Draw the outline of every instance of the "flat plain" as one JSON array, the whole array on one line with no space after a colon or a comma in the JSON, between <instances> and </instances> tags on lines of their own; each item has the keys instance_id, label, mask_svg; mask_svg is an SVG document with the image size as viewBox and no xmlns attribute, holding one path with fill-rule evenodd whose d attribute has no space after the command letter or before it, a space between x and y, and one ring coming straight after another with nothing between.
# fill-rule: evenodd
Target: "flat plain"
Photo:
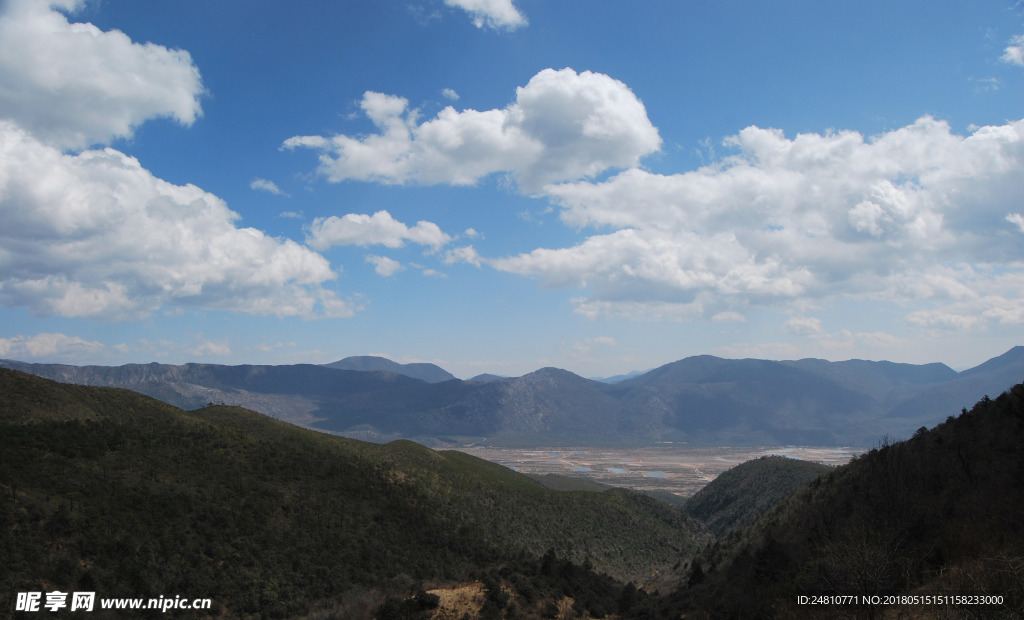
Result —
<instances>
[{"instance_id":1,"label":"flat plain","mask_svg":"<svg viewBox=\"0 0 1024 620\"><path fill-rule=\"evenodd\" d=\"M533 475L555 474L592 480L606 485L644 491L661 491L685 498L694 494L723 472L743 462L764 456L777 455L835 466L843 465L866 450L854 447L816 447L796 446L768 447L696 447L677 444L667 444L658 446L631 448L562 447L521 448L482 446L459 446L454 449L500 464L522 473Z\"/></svg>"}]
</instances>

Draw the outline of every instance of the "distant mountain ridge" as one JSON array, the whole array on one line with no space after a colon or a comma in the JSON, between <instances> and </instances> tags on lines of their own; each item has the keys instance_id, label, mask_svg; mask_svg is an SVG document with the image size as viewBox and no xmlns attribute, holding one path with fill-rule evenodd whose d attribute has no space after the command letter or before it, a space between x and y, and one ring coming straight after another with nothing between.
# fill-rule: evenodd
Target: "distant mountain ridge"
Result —
<instances>
[{"instance_id":1,"label":"distant mountain ridge","mask_svg":"<svg viewBox=\"0 0 1024 620\"><path fill-rule=\"evenodd\" d=\"M131 364L117 367L32 364L0 359L0 365L68 383L129 388L188 410L214 403L237 405L301 425L374 441L408 438L428 444L485 440L495 445L638 444L669 441L711 445L872 445L884 436L907 437L921 426L931 426L987 395L998 394L1024 378L1024 347L1015 347L1004 354L959 374L943 364L918 365L863 361L725 359L707 355L689 357L613 384L586 379L563 369L544 368L517 378L484 377L462 382L433 364L399 364L383 358L355 357L324 365L299 364L282 366L191 364Z\"/></svg>"},{"instance_id":2,"label":"distant mountain ridge","mask_svg":"<svg viewBox=\"0 0 1024 620\"><path fill-rule=\"evenodd\" d=\"M396 373L422 380L429 383L436 383L456 379L454 375L432 363L417 363L401 364L386 358L377 356L350 356L338 361L322 365L329 368L360 371L383 371Z\"/></svg>"}]
</instances>

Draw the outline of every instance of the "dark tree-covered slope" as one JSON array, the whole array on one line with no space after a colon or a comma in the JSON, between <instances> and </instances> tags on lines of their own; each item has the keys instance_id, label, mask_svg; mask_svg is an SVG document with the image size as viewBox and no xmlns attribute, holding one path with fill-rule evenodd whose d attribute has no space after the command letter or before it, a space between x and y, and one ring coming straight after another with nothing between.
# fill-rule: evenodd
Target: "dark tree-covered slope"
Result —
<instances>
[{"instance_id":1,"label":"dark tree-covered slope","mask_svg":"<svg viewBox=\"0 0 1024 620\"><path fill-rule=\"evenodd\" d=\"M684 510L706 524L717 537L723 537L734 529L752 522L756 517L770 509L812 480L833 469L825 465L778 456L766 456L739 465L722 473L710 483L687 500Z\"/></svg>"},{"instance_id":2,"label":"dark tree-covered slope","mask_svg":"<svg viewBox=\"0 0 1024 620\"><path fill-rule=\"evenodd\" d=\"M922 429L909 440L881 446L815 480L748 527L733 532L694 560L689 587L679 590L670 606L675 612L703 610L715 617L880 617L884 607L890 607L887 617L1021 617L1024 613L1024 398L1024 385L1018 385L994 399L985 398L972 408L930 430ZM1002 604L976 605L961 599L946 598L937 603L897 602L893 604L860 604L864 595L1000 596ZM797 596L855 595L859 604L800 606Z\"/></svg>"},{"instance_id":3,"label":"dark tree-covered slope","mask_svg":"<svg viewBox=\"0 0 1024 620\"><path fill-rule=\"evenodd\" d=\"M127 390L66 385L9 370L0 370L0 585L3 609L11 609L13 592L88 590L108 597L174 595L211 598L228 617L292 617L306 615L316 605L341 605L356 593L408 588L411 584L469 579L483 571L538 562L543 554L576 564L579 577L600 570L626 582L661 575L711 538L701 523L663 504L629 491L557 492L503 467L457 452L435 452L413 443L369 444L302 429L236 407L214 406L186 412Z\"/></svg>"}]
</instances>

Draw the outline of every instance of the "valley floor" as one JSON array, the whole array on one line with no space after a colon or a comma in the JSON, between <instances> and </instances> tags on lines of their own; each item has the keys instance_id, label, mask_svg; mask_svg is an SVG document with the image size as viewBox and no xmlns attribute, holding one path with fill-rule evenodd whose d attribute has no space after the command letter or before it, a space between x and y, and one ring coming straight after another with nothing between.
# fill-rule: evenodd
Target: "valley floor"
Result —
<instances>
[{"instance_id":1,"label":"valley floor","mask_svg":"<svg viewBox=\"0 0 1024 620\"><path fill-rule=\"evenodd\" d=\"M848 447L809 447L805 446L757 447L694 447L678 444L667 444L662 446L634 448L554 447L520 448L482 446L450 446L454 449L509 467L524 474L537 475L553 474L593 480L606 485L649 492L654 491L668 492L683 498L691 496L723 472L741 463L767 455L779 455L836 466L846 464L853 457L866 451L862 448Z\"/></svg>"}]
</instances>

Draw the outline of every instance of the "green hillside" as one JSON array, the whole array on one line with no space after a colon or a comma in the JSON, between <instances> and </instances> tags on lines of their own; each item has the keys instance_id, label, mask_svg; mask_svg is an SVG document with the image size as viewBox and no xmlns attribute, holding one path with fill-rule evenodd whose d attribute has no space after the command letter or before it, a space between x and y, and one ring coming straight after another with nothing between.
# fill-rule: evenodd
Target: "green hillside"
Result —
<instances>
[{"instance_id":1,"label":"green hillside","mask_svg":"<svg viewBox=\"0 0 1024 620\"><path fill-rule=\"evenodd\" d=\"M739 465L724 472L686 501L685 506L686 511L706 524L717 537L722 537L734 529L751 522L759 515L770 509L813 479L833 469L826 465L779 456L766 456Z\"/></svg>"},{"instance_id":2,"label":"green hillside","mask_svg":"<svg viewBox=\"0 0 1024 620\"><path fill-rule=\"evenodd\" d=\"M865 617L1018 618L1024 615L1024 409L1024 385L1018 385L995 399L984 398L972 409L930 430L922 429L906 442L883 444L845 466L817 478L748 527L736 531L705 550L693 563L688 587L680 588L665 609L697 611L716 617ZM856 603L799 604L800 598L856 595ZM1001 597L999 604L985 604L985 596ZM944 597L925 602L918 596ZM886 600L891 595L904 595L903 599ZM878 602L860 597L878 595Z\"/></svg>"},{"instance_id":3,"label":"green hillside","mask_svg":"<svg viewBox=\"0 0 1024 620\"><path fill-rule=\"evenodd\" d=\"M239 408L216 406L186 412L126 390L60 384L14 371L0 370L0 597L10 597L0 609L12 611L14 592L89 590L106 597L148 597L162 594L214 598L216 611L230 617L301 617L319 610L334 610L332 617L358 617L344 605L390 593L405 594L432 584L463 581L493 574L526 575L545 555L548 567L560 566L576 577L560 582L563 590L601 583L606 600L627 580L663 579L673 566L690 558L711 536L699 522L659 502L629 491L556 492L508 469L458 452L435 452L408 441L379 446L301 429ZM595 572L607 573L621 582L601 582Z\"/></svg>"}]
</instances>

